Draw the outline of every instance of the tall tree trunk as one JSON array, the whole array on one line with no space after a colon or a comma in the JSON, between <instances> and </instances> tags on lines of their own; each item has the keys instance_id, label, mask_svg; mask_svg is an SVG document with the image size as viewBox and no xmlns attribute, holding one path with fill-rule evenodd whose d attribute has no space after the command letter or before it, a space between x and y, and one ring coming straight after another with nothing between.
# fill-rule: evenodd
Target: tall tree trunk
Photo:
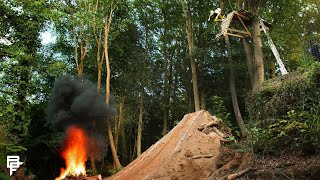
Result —
<instances>
[{"instance_id":1,"label":"tall tree trunk","mask_svg":"<svg viewBox=\"0 0 320 180\"><path fill-rule=\"evenodd\" d=\"M144 91L142 88L140 96L139 111L138 129L137 136L137 156L138 158L141 154L141 150L142 138L142 134L143 118L143 112L144 104L143 106L144 95Z\"/></svg>"},{"instance_id":2,"label":"tall tree trunk","mask_svg":"<svg viewBox=\"0 0 320 180\"><path fill-rule=\"evenodd\" d=\"M105 22L104 41L104 47L106 63L107 76L106 81L106 104L110 105L110 77L111 73L110 72L110 68L108 52L108 38L111 22L112 18L112 14L114 9L113 5L111 5L110 13L106 15ZM109 119L107 120L106 121L107 129L109 140L111 151L113 158L115 167L117 168L121 168L121 166L117 153L114 142L114 140L110 123L110 119Z\"/></svg>"},{"instance_id":3,"label":"tall tree trunk","mask_svg":"<svg viewBox=\"0 0 320 180\"><path fill-rule=\"evenodd\" d=\"M100 92L101 86L101 82L102 66L104 61L104 57L105 55L104 50L101 55L101 45L102 43L101 34L100 32L100 37L96 37L97 45L97 60L96 58L97 62L97 88L98 92Z\"/></svg>"},{"instance_id":4,"label":"tall tree trunk","mask_svg":"<svg viewBox=\"0 0 320 180\"><path fill-rule=\"evenodd\" d=\"M168 80L168 63L167 48L166 29L164 29L163 40L163 46L164 64L164 88L163 105L163 125L162 136L164 136L167 134L168 118L168 112L169 102L168 91L169 87Z\"/></svg>"},{"instance_id":5,"label":"tall tree trunk","mask_svg":"<svg viewBox=\"0 0 320 180\"><path fill-rule=\"evenodd\" d=\"M73 38L73 42L75 54L76 66L76 68L78 76L79 76L80 72L79 62L78 53L78 46L77 37L77 33L75 29L75 25L74 18L72 18L72 26Z\"/></svg>"},{"instance_id":6,"label":"tall tree trunk","mask_svg":"<svg viewBox=\"0 0 320 180\"><path fill-rule=\"evenodd\" d=\"M264 66L263 55L261 38L260 25L259 16L258 7L254 7L253 10L254 17L253 22L253 47L254 53L253 51L255 62L255 66L254 83L253 90L259 89L261 87L264 80Z\"/></svg>"},{"instance_id":7,"label":"tall tree trunk","mask_svg":"<svg viewBox=\"0 0 320 180\"><path fill-rule=\"evenodd\" d=\"M202 80L204 79L200 80L201 86L200 90L201 104L201 108L202 110L206 110L207 109L206 104L206 100L205 89L204 80Z\"/></svg>"},{"instance_id":8,"label":"tall tree trunk","mask_svg":"<svg viewBox=\"0 0 320 180\"><path fill-rule=\"evenodd\" d=\"M233 107L236 119L241 131L242 136L243 138L247 137L247 133L241 113L239 108L237 96L235 84L235 74L233 65L232 60L231 46L230 44L229 37L227 36L225 36L225 41L227 48L227 52L229 65L230 71L230 75L229 79L230 87L231 94Z\"/></svg>"},{"instance_id":9,"label":"tall tree trunk","mask_svg":"<svg viewBox=\"0 0 320 180\"><path fill-rule=\"evenodd\" d=\"M84 62L88 50L89 44L89 39L88 32L83 32L89 25L88 26L88 22L84 22L84 26L83 24L83 21L80 17L77 25L75 19L75 18L72 14L71 16L72 20L73 44L74 42L75 55L77 70L78 77L83 80ZM79 3L79 8L85 11L90 11L90 6L87 5L86 2L82 2L82 0L80 0ZM78 53L78 48L80 49L80 60L79 62ZM76 26L78 26L78 28L79 32L76 32ZM80 41L79 46L81 47L78 47L78 41L79 43ZM84 40L85 46L83 43ZM83 7L84 4L84 9Z\"/></svg>"},{"instance_id":10,"label":"tall tree trunk","mask_svg":"<svg viewBox=\"0 0 320 180\"><path fill-rule=\"evenodd\" d=\"M137 148L136 143L137 145L136 138L137 140L136 136L134 139L135 139L134 145L131 147L131 151L132 150L130 154L131 155L130 158L130 162L131 162L135 159L136 149L137 149L136 146Z\"/></svg>"},{"instance_id":11,"label":"tall tree trunk","mask_svg":"<svg viewBox=\"0 0 320 180\"><path fill-rule=\"evenodd\" d=\"M97 73L97 89L99 93L100 91L101 85L101 81L102 67L104 60L104 54L105 56L104 50L101 54L102 42L102 34L103 28L97 29L99 27L96 23L96 19L94 15L93 23L94 21L93 29L95 40L97 44ZM95 7L93 8L93 12L96 13L97 13L98 8L99 4L99 0L97 0L96 3ZM96 31L99 30L99 33Z\"/></svg>"},{"instance_id":12,"label":"tall tree trunk","mask_svg":"<svg viewBox=\"0 0 320 180\"><path fill-rule=\"evenodd\" d=\"M192 85L188 82L186 85L186 89L188 102L189 106L188 105L189 109L189 112L193 112L195 108L194 107L194 103L192 102L193 98L192 93L192 87L191 87Z\"/></svg>"},{"instance_id":13,"label":"tall tree trunk","mask_svg":"<svg viewBox=\"0 0 320 180\"><path fill-rule=\"evenodd\" d=\"M108 54L108 38L109 29L108 28L110 27L107 25L106 24L105 28L108 29L108 30L105 30L105 34L104 47L105 52L106 66L107 75L106 80L106 103L109 104L110 104L110 83L111 77L110 66ZM107 22L105 23L107 24Z\"/></svg>"},{"instance_id":14,"label":"tall tree trunk","mask_svg":"<svg viewBox=\"0 0 320 180\"><path fill-rule=\"evenodd\" d=\"M248 72L250 80L251 88L253 88L254 84L254 67L255 63L253 58L252 51L251 47L247 39L245 38L243 38L243 42L246 58L247 62Z\"/></svg>"},{"instance_id":15,"label":"tall tree trunk","mask_svg":"<svg viewBox=\"0 0 320 180\"><path fill-rule=\"evenodd\" d=\"M146 78L146 67L148 59L148 37L149 30L147 26L146 25L145 32L145 57L143 60L142 64L141 81L140 99L139 108L139 116L138 123L137 142L137 157L141 155L142 139L143 121L144 102L144 96L145 92L144 90Z\"/></svg>"},{"instance_id":16,"label":"tall tree trunk","mask_svg":"<svg viewBox=\"0 0 320 180\"><path fill-rule=\"evenodd\" d=\"M122 162L125 166L127 164L129 159L127 158L130 157L130 152L128 152L128 147L126 134L126 130L125 128L121 128L121 137L122 153L123 153L122 158Z\"/></svg>"},{"instance_id":17,"label":"tall tree trunk","mask_svg":"<svg viewBox=\"0 0 320 180\"><path fill-rule=\"evenodd\" d=\"M176 97L176 96L178 89L178 75L176 72L173 77L172 95L172 97ZM172 117L170 118L172 118L170 122L171 122L170 124L170 128L171 130L174 126L174 121L177 119L176 114L176 113L172 113ZM172 102L171 107L170 109L174 112L175 112L176 109L175 109L177 106L177 102L176 98L173 98ZM176 65L175 68L176 70Z\"/></svg>"},{"instance_id":18,"label":"tall tree trunk","mask_svg":"<svg viewBox=\"0 0 320 180\"><path fill-rule=\"evenodd\" d=\"M102 54L102 58L101 55L101 36L99 41L99 39L97 39L97 88L98 92L100 92L101 86L101 80L102 68L104 57L105 55L103 50Z\"/></svg>"},{"instance_id":19,"label":"tall tree trunk","mask_svg":"<svg viewBox=\"0 0 320 180\"><path fill-rule=\"evenodd\" d=\"M84 32L82 31L88 27L88 23L84 22L83 26L83 21L80 17L78 22L75 22L75 18L72 14L72 24L73 42L75 55L76 65L77 74L79 79L83 80L84 64L85 58L88 50L89 44L89 39L88 32ZM98 173L97 172L97 171L95 163L95 157L91 156L90 158L91 166L92 169L94 174ZM88 11L90 11L90 7L85 5L85 7L83 10ZM81 10L83 7L83 2L80 0L79 5ZM79 58L78 49L80 49L80 61ZM98 48L98 52L100 48L100 43ZM84 40L85 44L84 46L83 42ZM79 32L76 31L77 28ZM79 40L81 42L78 44ZM100 56L99 57L96 58L100 58ZM100 55L100 51L99 54Z\"/></svg>"},{"instance_id":20,"label":"tall tree trunk","mask_svg":"<svg viewBox=\"0 0 320 180\"><path fill-rule=\"evenodd\" d=\"M101 83L101 75L102 71L101 68L102 70L102 65L98 64L98 68L97 83L97 88L100 93Z\"/></svg>"},{"instance_id":21,"label":"tall tree trunk","mask_svg":"<svg viewBox=\"0 0 320 180\"><path fill-rule=\"evenodd\" d=\"M116 168L121 168L121 166L117 153L117 151L114 144L114 140L111 127L110 122L110 120L107 120L106 122L107 128L107 132L108 134L111 152L114 160L114 164ZM113 156L117 155L116 156L116 157Z\"/></svg>"},{"instance_id":22,"label":"tall tree trunk","mask_svg":"<svg viewBox=\"0 0 320 180\"><path fill-rule=\"evenodd\" d=\"M121 125L123 121L124 117L124 97L122 96L120 97L119 110L119 114L118 119L115 130L115 146L117 150L118 148L119 136L121 128Z\"/></svg>"},{"instance_id":23,"label":"tall tree trunk","mask_svg":"<svg viewBox=\"0 0 320 180\"><path fill-rule=\"evenodd\" d=\"M168 107L168 123L167 125L169 130L171 129L172 119L170 121L169 114L172 114L172 109L173 109L171 105L171 97L175 97L176 96L172 96L173 84L173 61L175 56L176 50L175 51L174 49L172 57L171 55L170 57L169 64L169 77L168 82L169 80L168 85L168 97L167 101Z\"/></svg>"},{"instance_id":24,"label":"tall tree trunk","mask_svg":"<svg viewBox=\"0 0 320 180\"><path fill-rule=\"evenodd\" d=\"M190 5L190 2L185 2L185 0L181 0L182 5L184 12L184 13L186 20L186 28L188 44L189 52L189 56L191 65L192 75L193 89L194 101L195 111L199 111L200 109L200 105L198 89L197 70L195 61L194 46L194 38L192 21Z\"/></svg>"},{"instance_id":25,"label":"tall tree trunk","mask_svg":"<svg viewBox=\"0 0 320 180\"><path fill-rule=\"evenodd\" d=\"M271 78L275 78L276 76L276 64L275 66L276 60L272 58L270 64L270 70Z\"/></svg>"},{"instance_id":26,"label":"tall tree trunk","mask_svg":"<svg viewBox=\"0 0 320 180\"><path fill-rule=\"evenodd\" d=\"M199 32L199 43L200 55L199 66L199 70L200 76L199 74L200 88L200 92L201 108L202 110L206 110L206 106L205 83L204 78L205 60L205 44L206 44L203 38L203 25L204 24L200 23Z\"/></svg>"}]
</instances>

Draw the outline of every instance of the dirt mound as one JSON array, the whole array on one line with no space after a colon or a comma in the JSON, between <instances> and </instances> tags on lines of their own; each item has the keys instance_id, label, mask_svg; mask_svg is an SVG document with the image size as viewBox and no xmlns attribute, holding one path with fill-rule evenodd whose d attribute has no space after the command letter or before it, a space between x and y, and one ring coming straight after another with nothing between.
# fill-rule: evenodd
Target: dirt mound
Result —
<instances>
[{"instance_id":1,"label":"dirt mound","mask_svg":"<svg viewBox=\"0 0 320 180\"><path fill-rule=\"evenodd\" d=\"M151 147L135 160L118 173L105 179L110 180L124 180L171 179L180 180L205 179L210 179L218 177L223 177L240 169L245 168L244 164L247 158L228 149L222 147L220 143L225 141L222 136L228 133L228 132L216 130L222 127L218 125L217 118L211 116L206 110L185 115L182 121L164 137Z\"/></svg>"}]
</instances>

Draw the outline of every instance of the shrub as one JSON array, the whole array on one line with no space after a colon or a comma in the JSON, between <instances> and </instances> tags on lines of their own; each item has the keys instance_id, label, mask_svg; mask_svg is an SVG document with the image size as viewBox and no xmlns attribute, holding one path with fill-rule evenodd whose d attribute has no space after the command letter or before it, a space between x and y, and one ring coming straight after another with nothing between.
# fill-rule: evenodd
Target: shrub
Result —
<instances>
[{"instance_id":1,"label":"shrub","mask_svg":"<svg viewBox=\"0 0 320 180\"><path fill-rule=\"evenodd\" d=\"M305 146L320 147L318 135L320 131L320 63L314 63L310 69L311 70L302 70L265 82L262 88L258 91L253 92L249 94L246 99L246 106L249 116L249 124L252 136L251 142L255 151L261 151L270 152L274 150L294 149L299 151L304 149Z\"/></svg>"}]
</instances>

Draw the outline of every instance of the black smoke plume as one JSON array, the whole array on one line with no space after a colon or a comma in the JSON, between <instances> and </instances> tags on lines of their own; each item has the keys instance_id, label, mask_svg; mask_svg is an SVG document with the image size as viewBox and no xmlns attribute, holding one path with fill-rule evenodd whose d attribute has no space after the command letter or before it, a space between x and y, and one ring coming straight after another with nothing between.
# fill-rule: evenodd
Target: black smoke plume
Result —
<instances>
[{"instance_id":1,"label":"black smoke plume","mask_svg":"<svg viewBox=\"0 0 320 180\"><path fill-rule=\"evenodd\" d=\"M54 129L59 130L66 130L69 126L74 125L81 127L86 130L88 135L91 140L87 147L89 156L94 157L97 159L103 154L105 146L105 140L102 135L104 134L106 128L105 121L109 119L113 113L112 108L106 105L105 99L97 90L96 86L92 83L86 80L82 81L79 78L67 75L56 80L56 81L52 90L47 112L49 122L53 125Z\"/></svg>"},{"instance_id":2,"label":"black smoke plume","mask_svg":"<svg viewBox=\"0 0 320 180\"><path fill-rule=\"evenodd\" d=\"M105 127L105 120L109 118L112 114L111 108L106 105L104 97L97 91L96 86L92 83L86 80L82 81L75 77L69 76L71 75L67 75L60 78L55 82L51 95L48 108L48 118L54 127L58 129L64 129L71 125L77 125L87 129L102 127Z\"/></svg>"}]
</instances>

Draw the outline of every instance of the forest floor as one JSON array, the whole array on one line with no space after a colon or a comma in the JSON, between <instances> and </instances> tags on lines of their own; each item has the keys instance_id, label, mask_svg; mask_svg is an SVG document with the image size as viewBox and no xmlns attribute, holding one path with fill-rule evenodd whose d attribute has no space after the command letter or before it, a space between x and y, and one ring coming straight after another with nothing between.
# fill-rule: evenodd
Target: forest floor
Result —
<instances>
[{"instance_id":1,"label":"forest floor","mask_svg":"<svg viewBox=\"0 0 320 180\"><path fill-rule=\"evenodd\" d=\"M241 153L222 145L226 140L221 136L228 135L228 130L217 122L217 118L204 111L186 114L181 122L165 136L141 155L135 160L115 175L104 179L105 180L147 180L151 179L176 180L198 180L205 179L209 180L222 179L261 179L265 180L274 179L318 179L320 175L320 156L303 156L295 154L286 154L279 156L270 155L264 157L247 153Z\"/></svg>"},{"instance_id":2,"label":"forest floor","mask_svg":"<svg viewBox=\"0 0 320 180\"><path fill-rule=\"evenodd\" d=\"M281 180L285 179L292 180L320 180L320 154L312 155L306 155L291 153L286 153L281 155L276 155L256 156L255 159L255 166L257 170L250 173L240 179L256 179L269 180L267 179Z\"/></svg>"}]
</instances>

